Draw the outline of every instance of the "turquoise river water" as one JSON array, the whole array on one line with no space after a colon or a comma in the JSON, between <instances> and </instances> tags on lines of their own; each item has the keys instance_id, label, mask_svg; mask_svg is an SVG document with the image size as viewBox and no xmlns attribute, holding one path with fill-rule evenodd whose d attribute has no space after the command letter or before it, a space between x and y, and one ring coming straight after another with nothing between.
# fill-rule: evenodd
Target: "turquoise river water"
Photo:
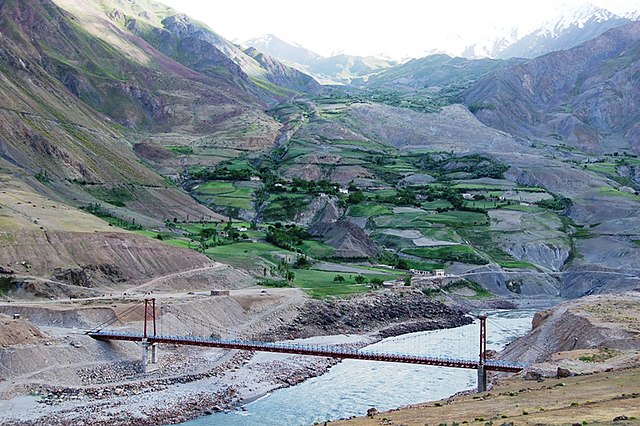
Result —
<instances>
[{"instance_id":1,"label":"turquoise river water","mask_svg":"<svg viewBox=\"0 0 640 426\"><path fill-rule=\"evenodd\" d=\"M404 364L397 364L373 361L344 360L330 369L327 373L292 387L277 390L234 411L199 418L183 424L190 426L260 426L283 425L290 426L320 424L327 420L364 415L369 407L375 407L380 411L428 401L441 399L460 391L475 388L477 375L475 370ZM479 325L477 321L473 324L457 328L407 334L383 340L366 348L387 352L409 353L475 359L478 355ZM517 336L527 333L530 329L534 311L526 310L485 312L489 316L487 348L499 351Z\"/></svg>"}]
</instances>

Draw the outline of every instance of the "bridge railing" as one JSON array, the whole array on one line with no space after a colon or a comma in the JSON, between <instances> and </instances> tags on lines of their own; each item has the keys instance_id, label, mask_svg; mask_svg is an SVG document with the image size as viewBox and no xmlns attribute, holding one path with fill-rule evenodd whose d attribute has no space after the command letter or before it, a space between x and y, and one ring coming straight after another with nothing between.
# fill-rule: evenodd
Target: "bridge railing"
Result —
<instances>
[{"instance_id":1,"label":"bridge railing","mask_svg":"<svg viewBox=\"0 0 640 426\"><path fill-rule=\"evenodd\" d=\"M221 339L209 337L193 336L160 335L146 337L148 341L168 341L179 343L221 344L231 346L237 349L252 350L258 350L262 349L305 354L303 353L340 358L347 356L356 357L367 357L375 359L382 359L397 360L401 362L414 361L418 363L430 363L438 365L445 364L449 366L459 365L468 368L474 368L480 363L476 360L471 360L446 356L442 357L434 357L398 352L381 352L368 349L360 349L344 347L317 346L285 342L248 341L236 339ZM144 335L136 333L105 331L87 333L93 337L110 337L128 340L142 340ZM516 370L523 369L523 365L500 360L487 360L485 364L489 368L493 367L504 370Z\"/></svg>"}]
</instances>

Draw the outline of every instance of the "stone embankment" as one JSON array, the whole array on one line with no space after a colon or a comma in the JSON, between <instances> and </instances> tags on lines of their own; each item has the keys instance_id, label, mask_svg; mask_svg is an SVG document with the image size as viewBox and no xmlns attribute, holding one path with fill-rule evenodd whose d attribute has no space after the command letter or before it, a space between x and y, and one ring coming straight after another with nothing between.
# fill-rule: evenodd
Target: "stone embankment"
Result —
<instances>
[{"instance_id":1,"label":"stone embankment","mask_svg":"<svg viewBox=\"0 0 640 426\"><path fill-rule=\"evenodd\" d=\"M319 335L369 333L378 330L381 337L386 337L413 332L455 327L472 323L472 319L460 309L454 308L434 300L415 290L408 290L400 292L373 293L352 298L327 301L312 300L298 308L299 312L294 320L271 331L265 337L277 340L315 336Z\"/></svg>"}]
</instances>

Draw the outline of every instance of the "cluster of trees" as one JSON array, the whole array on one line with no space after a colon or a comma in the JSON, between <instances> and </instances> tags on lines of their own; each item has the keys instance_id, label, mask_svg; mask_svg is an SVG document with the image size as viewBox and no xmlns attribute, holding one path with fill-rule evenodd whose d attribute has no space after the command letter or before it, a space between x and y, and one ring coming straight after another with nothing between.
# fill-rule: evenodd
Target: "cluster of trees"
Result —
<instances>
[{"instance_id":1,"label":"cluster of trees","mask_svg":"<svg viewBox=\"0 0 640 426\"><path fill-rule=\"evenodd\" d=\"M300 250L296 246L302 244L303 240L310 237L307 231L303 228L290 224L284 226L280 223L276 223L275 225L268 227L266 235L266 241L284 249L296 252Z\"/></svg>"},{"instance_id":2,"label":"cluster of trees","mask_svg":"<svg viewBox=\"0 0 640 426\"><path fill-rule=\"evenodd\" d=\"M332 195L336 195L338 192L340 187L338 183L333 183L327 180L311 181L295 178L294 178L290 185L290 192L301 192L311 194L315 194L324 193Z\"/></svg>"},{"instance_id":3,"label":"cluster of trees","mask_svg":"<svg viewBox=\"0 0 640 426\"><path fill-rule=\"evenodd\" d=\"M128 230L139 230L143 229L141 225L136 222L135 218L128 220L121 218L117 217L98 203L89 203L88 205L80 207L83 210L87 211L87 212L106 220L110 225L114 225L121 228Z\"/></svg>"},{"instance_id":4,"label":"cluster of trees","mask_svg":"<svg viewBox=\"0 0 640 426\"><path fill-rule=\"evenodd\" d=\"M415 206L419 208L420 204L417 200L417 195L415 190L410 188L405 188L403 189L399 189L395 195L389 196L384 197L376 196L376 200L386 203L393 204L399 206Z\"/></svg>"},{"instance_id":5,"label":"cluster of trees","mask_svg":"<svg viewBox=\"0 0 640 426\"><path fill-rule=\"evenodd\" d=\"M273 221L288 221L293 220L298 213L304 210L307 206L308 201L307 197L302 196L284 195L276 197L267 207L263 212L263 218Z\"/></svg>"},{"instance_id":6,"label":"cluster of trees","mask_svg":"<svg viewBox=\"0 0 640 426\"><path fill-rule=\"evenodd\" d=\"M367 282L368 281L366 277L360 274L359 274L354 277L354 281L358 284L363 284ZM333 281L335 282L339 282L341 283L345 281L345 277L340 274L338 274L334 276Z\"/></svg>"},{"instance_id":7,"label":"cluster of trees","mask_svg":"<svg viewBox=\"0 0 640 426\"><path fill-rule=\"evenodd\" d=\"M377 277L374 277L369 280L368 278L361 274L357 274L353 279L355 283L360 284L364 284L368 282L375 288L382 286L383 280ZM333 279L334 282L338 282L340 283L345 282L345 277L340 274L336 274Z\"/></svg>"},{"instance_id":8,"label":"cluster of trees","mask_svg":"<svg viewBox=\"0 0 640 426\"><path fill-rule=\"evenodd\" d=\"M292 281L295 277L295 272L290 269L290 265L289 264L285 259L281 259L276 268L276 271L278 275L284 278L288 281Z\"/></svg>"},{"instance_id":9,"label":"cluster of trees","mask_svg":"<svg viewBox=\"0 0 640 426\"><path fill-rule=\"evenodd\" d=\"M549 199L543 200L538 201L537 204L541 207L553 210L564 210L569 208L573 205L571 199L563 197L554 197L553 199Z\"/></svg>"},{"instance_id":10,"label":"cluster of trees","mask_svg":"<svg viewBox=\"0 0 640 426\"><path fill-rule=\"evenodd\" d=\"M380 254L376 260L377 263L392 266L396 269L406 270L410 269L408 264L406 260L398 256L397 254L385 251L381 255Z\"/></svg>"},{"instance_id":11,"label":"cluster of trees","mask_svg":"<svg viewBox=\"0 0 640 426\"><path fill-rule=\"evenodd\" d=\"M284 193L288 192L292 193L315 194L324 193L332 195L338 194L340 186L338 183L331 182L327 180L320 180L318 181L295 178L290 182L270 176L264 179L264 189L269 192L276 193Z\"/></svg>"},{"instance_id":12,"label":"cluster of trees","mask_svg":"<svg viewBox=\"0 0 640 426\"><path fill-rule=\"evenodd\" d=\"M230 169L225 166L218 166L212 169L210 168L204 168L197 170L190 171L191 176L196 179L207 180L218 180L241 181L245 181L250 180L251 176L255 175L254 171L250 169Z\"/></svg>"}]
</instances>

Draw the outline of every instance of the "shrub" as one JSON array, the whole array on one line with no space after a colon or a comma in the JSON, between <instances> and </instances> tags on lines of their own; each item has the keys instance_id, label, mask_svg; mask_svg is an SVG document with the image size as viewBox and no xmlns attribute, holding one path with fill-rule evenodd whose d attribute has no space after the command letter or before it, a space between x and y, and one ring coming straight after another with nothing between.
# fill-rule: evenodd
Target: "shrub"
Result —
<instances>
[{"instance_id":1,"label":"shrub","mask_svg":"<svg viewBox=\"0 0 640 426\"><path fill-rule=\"evenodd\" d=\"M354 279L357 284L362 284L366 282L367 282L367 278L362 275L357 275Z\"/></svg>"}]
</instances>

